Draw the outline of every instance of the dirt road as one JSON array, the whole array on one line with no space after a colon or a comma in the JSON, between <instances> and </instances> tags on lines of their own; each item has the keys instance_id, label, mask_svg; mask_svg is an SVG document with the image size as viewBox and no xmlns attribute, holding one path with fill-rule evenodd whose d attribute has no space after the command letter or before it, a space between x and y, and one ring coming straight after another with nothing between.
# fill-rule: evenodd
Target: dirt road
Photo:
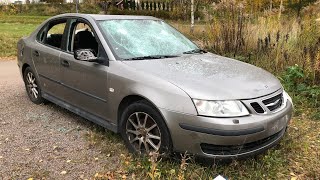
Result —
<instances>
[{"instance_id":1,"label":"dirt road","mask_svg":"<svg viewBox=\"0 0 320 180\"><path fill-rule=\"evenodd\" d=\"M98 148L90 146L85 137L86 133L92 131L93 124L86 120L57 106L50 103L43 105L36 105L29 101L28 97L25 91L22 79L19 73L16 61L0 61L0 179L25 179L32 178L36 179L43 177L46 179L91 179L97 172L115 168L119 162L117 157L106 157Z\"/></svg>"}]
</instances>

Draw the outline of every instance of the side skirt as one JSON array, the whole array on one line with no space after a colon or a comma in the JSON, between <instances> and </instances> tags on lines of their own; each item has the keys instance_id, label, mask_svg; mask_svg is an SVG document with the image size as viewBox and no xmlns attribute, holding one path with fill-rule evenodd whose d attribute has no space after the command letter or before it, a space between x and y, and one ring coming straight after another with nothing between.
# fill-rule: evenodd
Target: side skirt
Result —
<instances>
[{"instance_id":1,"label":"side skirt","mask_svg":"<svg viewBox=\"0 0 320 180\"><path fill-rule=\"evenodd\" d=\"M117 125L114 124L109 121L106 120L95 115L84 110L69 104L51 95L44 92L42 93L42 97L53 103L58 105L80 116L93 122L94 123L99 125L112 131L116 133L118 133L118 130Z\"/></svg>"}]
</instances>

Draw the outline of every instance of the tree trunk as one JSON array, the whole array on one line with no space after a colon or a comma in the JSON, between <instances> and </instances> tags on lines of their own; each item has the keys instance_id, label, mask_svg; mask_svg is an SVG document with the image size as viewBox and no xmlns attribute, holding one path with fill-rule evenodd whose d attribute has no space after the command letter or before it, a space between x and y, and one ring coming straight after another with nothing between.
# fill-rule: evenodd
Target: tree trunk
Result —
<instances>
[{"instance_id":1,"label":"tree trunk","mask_svg":"<svg viewBox=\"0 0 320 180\"><path fill-rule=\"evenodd\" d=\"M278 19L279 17L279 22L281 17L283 6L283 0L281 0L280 5Z\"/></svg>"},{"instance_id":2,"label":"tree trunk","mask_svg":"<svg viewBox=\"0 0 320 180\"><path fill-rule=\"evenodd\" d=\"M191 25L190 30L192 34L194 30L194 0L191 0Z\"/></svg>"}]
</instances>

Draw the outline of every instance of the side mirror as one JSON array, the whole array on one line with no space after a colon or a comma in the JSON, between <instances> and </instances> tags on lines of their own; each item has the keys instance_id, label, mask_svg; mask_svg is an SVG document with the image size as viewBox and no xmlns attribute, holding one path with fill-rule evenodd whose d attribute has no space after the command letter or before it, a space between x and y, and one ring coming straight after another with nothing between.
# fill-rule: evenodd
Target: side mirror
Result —
<instances>
[{"instance_id":1,"label":"side mirror","mask_svg":"<svg viewBox=\"0 0 320 180\"><path fill-rule=\"evenodd\" d=\"M95 52L91 49L79 49L74 52L74 58L81 61L94 62L100 63L104 61L96 57Z\"/></svg>"}]
</instances>

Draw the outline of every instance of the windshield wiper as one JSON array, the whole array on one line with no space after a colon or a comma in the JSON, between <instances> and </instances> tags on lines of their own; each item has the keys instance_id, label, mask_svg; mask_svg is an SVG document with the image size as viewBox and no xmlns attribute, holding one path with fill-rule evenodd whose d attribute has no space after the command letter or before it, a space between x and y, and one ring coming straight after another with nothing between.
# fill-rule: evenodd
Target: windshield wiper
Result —
<instances>
[{"instance_id":1,"label":"windshield wiper","mask_svg":"<svg viewBox=\"0 0 320 180\"><path fill-rule=\"evenodd\" d=\"M125 60L139 60L154 59L161 59L168 58L179 57L176 55L152 55L150 56L146 56L136 57L124 59Z\"/></svg>"},{"instance_id":2,"label":"windshield wiper","mask_svg":"<svg viewBox=\"0 0 320 180\"><path fill-rule=\"evenodd\" d=\"M200 49L195 49L193 50L188 51L182 53L184 54L191 54L202 53L200 54L204 53L208 53L204 50Z\"/></svg>"}]
</instances>

